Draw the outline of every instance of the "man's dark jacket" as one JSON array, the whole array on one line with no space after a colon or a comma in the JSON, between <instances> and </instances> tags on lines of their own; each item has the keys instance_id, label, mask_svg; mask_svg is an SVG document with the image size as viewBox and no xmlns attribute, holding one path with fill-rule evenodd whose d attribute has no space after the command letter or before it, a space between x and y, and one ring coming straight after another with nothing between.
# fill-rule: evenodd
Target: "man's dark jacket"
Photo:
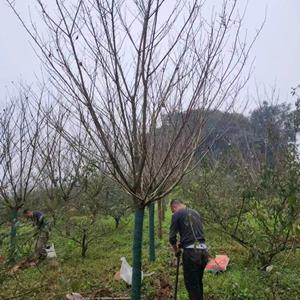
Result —
<instances>
[{"instance_id":1,"label":"man's dark jacket","mask_svg":"<svg viewBox=\"0 0 300 300\"><path fill-rule=\"evenodd\" d=\"M170 228L169 241L171 245L176 245L177 241L177 235L179 232L180 238L180 244L182 248L192 245L196 242L205 243L205 240L203 230L202 219L199 213L193 209L187 208L182 208L173 214Z\"/></svg>"}]
</instances>

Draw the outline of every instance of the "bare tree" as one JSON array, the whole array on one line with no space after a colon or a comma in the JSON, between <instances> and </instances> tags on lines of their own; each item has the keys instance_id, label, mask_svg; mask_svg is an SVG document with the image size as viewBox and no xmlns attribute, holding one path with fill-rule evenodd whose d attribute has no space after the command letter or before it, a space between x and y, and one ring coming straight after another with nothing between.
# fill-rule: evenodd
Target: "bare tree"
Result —
<instances>
[{"instance_id":1,"label":"bare tree","mask_svg":"<svg viewBox=\"0 0 300 300\"><path fill-rule=\"evenodd\" d=\"M18 97L10 99L10 103L5 107L0 119L0 125L2 137L0 141L0 151L1 155L0 164L0 200L11 212L11 232L10 255L11 260L15 260L16 245L18 210L24 206L30 195L36 188L40 178L40 171L36 166L39 141L41 137L39 132L42 128L44 118L41 112L41 101L43 93L37 95L29 88L22 88L21 86ZM38 104L33 107L31 100Z\"/></svg>"},{"instance_id":2,"label":"bare tree","mask_svg":"<svg viewBox=\"0 0 300 300\"><path fill-rule=\"evenodd\" d=\"M133 276L132 299L140 299L141 273L141 253L144 210L145 206L166 196L194 165L194 153L204 139L202 130L209 110L230 107L247 81L249 74L243 75L250 49L258 34L248 44L246 36L242 31L243 14L239 14L236 1L224 0L221 11L213 11L208 19L204 17L205 2L201 0L132 0L128 1L116 0L109 1L103 0L77 1L69 4L61 0L56 0L56 11L52 12L48 9L45 1L36 0L40 8L40 14L47 29L48 36L42 35L42 29L33 22L28 26L11 1L6 1L10 5L37 46L37 52L49 73L53 84L63 96L57 99L58 103L68 109L72 117L73 126L84 127L94 145L98 150L98 156L105 162L107 171L132 197L135 207L135 223L133 249ZM62 127L60 132L72 139L72 134ZM163 121L167 121L167 126L160 128ZM179 113L180 118L173 117ZM162 143L162 133L165 138Z\"/></svg>"},{"instance_id":3,"label":"bare tree","mask_svg":"<svg viewBox=\"0 0 300 300\"><path fill-rule=\"evenodd\" d=\"M73 201L71 203L72 207L76 209L76 216L70 217L68 221L71 225L70 233L68 237L81 246L81 255L84 259L90 245L106 234L114 232L112 226L108 223L103 222L99 223L99 216L105 217L106 216L110 216L114 218L117 230L121 217L125 214L128 204L128 196L124 195L125 193L108 178L92 163L86 158L83 163L81 175L79 176L78 185L75 189L75 193Z\"/></svg>"},{"instance_id":4,"label":"bare tree","mask_svg":"<svg viewBox=\"0 0 300 300\"><path fill-rule=\"evenodd\" d=\"M39 146L39 158L38 167L40 168L42 175L42 180L40 184L40 190L45 192L44 203L51 214L55 223L58 218L63 214L60 211L65 214L66 210L72 207L72 200L74 200L74 191L79 183L83 162L83 157L78 149L73 147L52 125L48 118L46 118L43 134L44 138ZM67 121L67 115L58 113L60 127ZM68 222L66 225L66 229L68 232ZM81 142L85 142L83 138Z\"/></svg>"}]
</instances>

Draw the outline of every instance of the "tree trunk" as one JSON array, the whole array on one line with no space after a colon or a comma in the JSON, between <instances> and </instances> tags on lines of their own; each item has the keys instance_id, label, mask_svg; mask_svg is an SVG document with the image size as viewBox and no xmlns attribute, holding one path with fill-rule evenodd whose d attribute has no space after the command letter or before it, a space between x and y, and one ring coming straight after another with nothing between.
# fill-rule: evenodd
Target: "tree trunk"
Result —
<instances>
[{"instance_id":1,"label":"tree trunk","mask_svg":"<svg viewBox=\"0 0 300 300\"><path fill-rule=\"evenodd\" d=\"M152 203L150 203L148 207L149 211L149 261L154 262L155 260L155 225L154 221L155 209L155 205L152 201Z\"/></svg>"},{"instance_id":2,"label":"tree trunk","mask_svg":"<svg viewBox=\"0 0 300 300\"><path fill-rule=\"evenodd\" d=\"M120 217L114 217L115 223L115 228L117 229L119 226L120 221Z\"/></svg>"},{"instance_id":3,"label":"tree trunk","mask_svg":"<svg viewBox=\"0 0 300 300\"><path fill-rule=\"evenodd\" d=\"M166 205L166 203L165 199L161 199L162 209L162 213L161 211L162 217L162 222L166 221L165 220Z\"/></svg>"},{"instance_id":4,"label":"tree trunk","mask_svg":"<svg viewBox=\"0 0 300 300\"><path fill-rule=\"evenodd\" d=\"M10 240L9 259L10 262L14 262L15 260L16 249L17 239L17 225L18 215L18 211L16 208L12 208L11 214L12 212L11 219L11 225Z\"/></svg>"},{"instance_id":5,"label":"tree trunk","mask_svg":"<svg viewBox=\"0 0 300 300\"><path fill-rule=\"evenodd\" d=\"M141 269L142 247L143 231L144 211L144 207L137 207L135 210L134 236L133 243L133 272L132 283L131 300L140 300L141 298Z\"/></svg>"},{"instance_id":6,"label":"tree trunk","mask_svg":"<svg viewBox=\"0 0 300 300\"><path fill-rule=\"evenodd\" d=\"M88 248L87 235L87 230L85 229L83 230L82 245L82 249L81 254L82 258L85 258L86 257L86 253Z\"/></svg>"},{"instance_id":7,"label":"tree trunk","mask_svg":"<svg viewBox=\"0 0 300 300\"><path fill-rule=\"evenodd\" d=\"M159 200L158 203L157 216L158 214L158 237L161 241L163 235L162 232L162 211L163 209L162 204L162 200Z\"/></svg>"}]
</instances>

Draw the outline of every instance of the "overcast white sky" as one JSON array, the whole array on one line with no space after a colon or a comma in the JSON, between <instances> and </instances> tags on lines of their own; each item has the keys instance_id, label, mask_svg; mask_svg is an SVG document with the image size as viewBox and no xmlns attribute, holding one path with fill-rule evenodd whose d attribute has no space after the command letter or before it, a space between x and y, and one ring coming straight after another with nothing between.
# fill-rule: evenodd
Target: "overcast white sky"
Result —
<instances>
[{"instance_id":1,"label":"overcast white sky","mask_svg":"<svg viewBox=\"0 0 300 300\"><path fill-rule=\"evenodd\" d=\"M252 77L243 95L249 94L254 96L256 93L255 88L257 84L261 89L263 86L270 87L276 85L280 92L280 97L281 101L286 101L293 104L295 100L290 95L291 87L300 83L300 0L249 0L247 13L245 22L245 26L253 33L259 26L264 18L265 12L267 10L267 18L266 23L262 32L252 51L252 57L255 58L255 68L253 72ZM30 83L35 83L35 74L39 74L40 64L30 44L30 39L16 18L8 7L5 0L0 0L0 96L0 102L4 101L7 88L11 88L11 81L16 82L20 80ZM22 0L15 0L21 8L21 13L27 13L28 3L34 1ZM240 0L242 5L246 4L247 0ZM252 103L251 107L254 107L256 103ZM54 0L49 0L49 3L54 2ZM223 2L220 0L215 3Z\"/></svg>"}]
</instances>

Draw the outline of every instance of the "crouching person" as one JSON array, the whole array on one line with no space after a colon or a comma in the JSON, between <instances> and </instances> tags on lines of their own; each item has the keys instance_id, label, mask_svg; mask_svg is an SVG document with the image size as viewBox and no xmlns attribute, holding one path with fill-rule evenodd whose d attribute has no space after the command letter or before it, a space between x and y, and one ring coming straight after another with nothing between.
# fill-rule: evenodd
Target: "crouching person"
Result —
<instances>
[{"instance_id":1,"label":"crouching person","mask_svg":"<svg viewBox=\"0 0 300 300\"><path fill-rule=\"evenodd\" d=\"M46 258L47 257L47 253L46 249L49 238L49 227L47 222L43 213L39 211L32 211L26 208L23 212L25 218L26 218L32 221L33 226L35 226L37 230L35 234L36 240L34 254L34 258L38 260L42 260Z\"/></svg>"}]
</instances>

